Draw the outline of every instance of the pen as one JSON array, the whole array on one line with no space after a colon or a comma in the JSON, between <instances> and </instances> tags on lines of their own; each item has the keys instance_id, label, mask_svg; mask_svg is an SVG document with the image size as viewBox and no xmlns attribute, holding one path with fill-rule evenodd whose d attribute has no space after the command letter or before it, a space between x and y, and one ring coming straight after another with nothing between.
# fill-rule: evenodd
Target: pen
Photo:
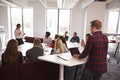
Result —
<instances>
[{"instance_id":1,"label":"pen","mask_svg":"<svg viewBox=\"0 0 120 80\"><path fill-rule=\"evenodd\" d=\"M63 60L67 61L67 60L59 56L56 56L59 58Z\"/></svg>"}]
</instances>

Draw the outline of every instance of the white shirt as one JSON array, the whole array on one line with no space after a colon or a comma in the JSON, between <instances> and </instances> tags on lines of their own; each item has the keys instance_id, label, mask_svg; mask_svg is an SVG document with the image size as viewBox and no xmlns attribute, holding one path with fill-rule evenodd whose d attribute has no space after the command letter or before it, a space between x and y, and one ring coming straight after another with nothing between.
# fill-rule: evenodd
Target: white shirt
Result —
<instances>
[{"instance_id":1,"label":"white shirt","mask_svg":"<svg viewBox=\"0 0 120 80\"><path fill-rule=\"evenodd\" d=\"M44 37L43 40L43 42L48 44L52 43L52 40L49 36L48 38Z\"/></svg>"},{"instance_id":2,"label":"white shirt","mask_svg":"<svg viewBox=\"0 0 120 80\"><path fill-rule=\"evenodd\" d=\"M14 34L15 34L15 38L19 38L17 39L22 38L23 38L23 32L22 34L21 30L17 29L15 29Z\"/></svg>"}]
</instances>

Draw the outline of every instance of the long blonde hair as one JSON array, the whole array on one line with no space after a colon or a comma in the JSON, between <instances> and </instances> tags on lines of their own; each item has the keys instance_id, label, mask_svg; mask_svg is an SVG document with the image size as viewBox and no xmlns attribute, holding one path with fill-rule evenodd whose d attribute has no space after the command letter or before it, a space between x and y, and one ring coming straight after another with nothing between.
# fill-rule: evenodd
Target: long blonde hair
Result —
<instances>
[{"instance_id":1,"label":"long blonde hair","mask_svg":"<svg viewBox=\"0 0 120 80\"><path fill-rule=\"evenodd\" d=\"M55 48L56 50L60 50L60 53L63 53L64 51L63 44L61 39L57 39L55 42Z\"/></svg>"},{"instance_id":2,"label":"long blonde hair","mask_svg":"<svg viewBox=\"0 0 120 80\"><path fill-rule=\"evenodd\" d=\"M7 47L4 53L3 60L5 63L12 64L17 63L19 54L18 53L18 43L15 39L11 39L10 41L9 39L9 43L8 41Z\"/></svg>"}]
</instances>

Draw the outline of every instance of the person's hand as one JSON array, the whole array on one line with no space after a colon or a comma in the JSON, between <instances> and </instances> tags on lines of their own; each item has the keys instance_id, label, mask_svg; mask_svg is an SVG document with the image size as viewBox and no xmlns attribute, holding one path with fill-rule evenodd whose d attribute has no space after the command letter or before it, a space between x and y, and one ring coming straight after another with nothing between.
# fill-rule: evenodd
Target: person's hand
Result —
<instances>
[{"instance_id":1,"label":"person's hand","mask_svg":"<svg viewBox=\"0 0 120 80\"><path fill-rule=\"evenodd\" d=\"M79 54L74 54L73 57L79 59Z\"/></svg>"},{"instance_id":2,"label":"person's hand","mask_svg":"<svg viewBox=\"0 0 120 80\"><path fill-rule=\"evenodd\" d=\"M25 33L22 34L25 35Z\"/></svg>"},{"instance_id":3,"label":"person's hand","mask_svg":"<svg viewBox=\"0 0 120 80\"><path fill-rule=\"evenodd\" d=\"M81 41L81 46L84 47L85 47L85 43L83 39Z\"/></svg>"}]
</instances>

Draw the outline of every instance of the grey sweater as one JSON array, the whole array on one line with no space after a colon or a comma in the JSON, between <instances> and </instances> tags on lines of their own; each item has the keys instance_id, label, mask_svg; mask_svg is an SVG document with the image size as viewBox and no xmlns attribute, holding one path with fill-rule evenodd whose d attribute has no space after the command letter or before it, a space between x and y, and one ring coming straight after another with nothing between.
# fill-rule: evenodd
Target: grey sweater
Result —
<instances>
[{"instance_id":1,"label":"grey sweater","mask_svg":"<svg viewBox=\"0 0 120 80\"><path fill-rule=\"evenodd\" d=\"M34 47L30 49L26 52L26 57L28 61L38 61L38 56L43 56L44 55L44 51L43 48L39 47Z\"/></svg>"}]
</instances>

